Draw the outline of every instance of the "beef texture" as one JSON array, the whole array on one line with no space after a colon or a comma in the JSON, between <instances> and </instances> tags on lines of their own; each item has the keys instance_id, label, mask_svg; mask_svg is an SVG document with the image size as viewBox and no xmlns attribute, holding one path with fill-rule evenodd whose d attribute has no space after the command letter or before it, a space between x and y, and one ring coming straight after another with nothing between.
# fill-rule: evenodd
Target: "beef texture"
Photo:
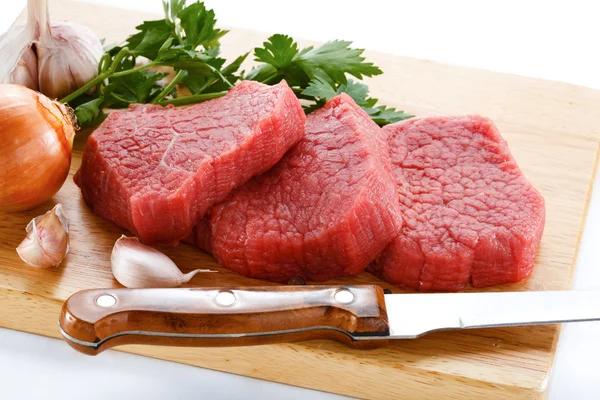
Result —
<instances>
[{"instance_id":1,"label":"beef texture","mask_svg":"<svg viewBox=\"0 0 600 400\"><path fill-rule=\"evenodd\" d=\"M74 179L81 189L84 199L96 214L138 235L145 243L174 245L189 235L211 205L224 199L231 190L256 175L268 170L294 145L303 137L305 116L298 100L285 82L273 86L247 81L237 85L224 97L185 108L162 107L155 105L136 105L122 111L113 111L88 139L83 156L82 164Z\"/></svg>"},{"instance_id":2,"label":"beef texture","mask_svg":"<svg viewBox=\"0 0 600 400\"><path fill-rule=\"evenodd\" d=\"M283 282L295 276L317 281L359 273L384 249L397 234L402 224L388 149L383 132L349 96L341 94L307 117L305 138L295 147L270 171L251 180L231 193L226 200L211 208L208 220L197 227L196 243L212 252L220 264L247 276Z\"/></svg>"},{"instance_id":3,"label":"beef texture","mask_svg":"<svg viewBox=\"0 0 600 400\"><path fill-rule=\"evenodd\" d=\"M388 138L404 224L398 236L369 268L371 272L394 284L424 291L453 291L462 289L470 282L475 288L520 281L531 273L545 222L544 198L526 179L508 149L506 143L490 120L477 116L457 117L437 117L407 120L384 128Z\"/></svg>"}]
</instances>

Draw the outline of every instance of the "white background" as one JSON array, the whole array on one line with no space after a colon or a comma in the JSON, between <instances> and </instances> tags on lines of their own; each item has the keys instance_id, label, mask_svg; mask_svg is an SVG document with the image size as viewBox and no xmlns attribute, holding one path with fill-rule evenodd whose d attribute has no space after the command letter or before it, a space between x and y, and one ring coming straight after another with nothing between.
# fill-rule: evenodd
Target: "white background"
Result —
<instances>
[{"instance_id":1,"label":"white background","mask_svg":"<svg viewBox=\"0 0 600 400\"><path fill-rule=\"evenodd\" d=\"M244 0L228 1L206 0L207 5L214 8L222 25L289 34L297 37L323 41L335 38L353 40L357 46L390 53L572 83L600 89L600 25L595 1L403 1L327 1L323 0L285 1ZM94 358L77 354L61 341L0 329L0 398L96 399L145 398L149 399L226 398L294 399L298 398L333 399L337 396L111 351ZM597 361L600 357L600 323L583 323L565 326L560 339L557 360L550 382L549 399L600 399L600 384ZM600 270L597 266L600 255L600 194L595 193L592 199L580 252L574 284L575 289L600 289ZM159 13L163 9L159 0L110 0L95 2ZM0 15L0 33L7 29L25 4L25 0L15 0L3 3Z\"/></svg>"}]
</instances>

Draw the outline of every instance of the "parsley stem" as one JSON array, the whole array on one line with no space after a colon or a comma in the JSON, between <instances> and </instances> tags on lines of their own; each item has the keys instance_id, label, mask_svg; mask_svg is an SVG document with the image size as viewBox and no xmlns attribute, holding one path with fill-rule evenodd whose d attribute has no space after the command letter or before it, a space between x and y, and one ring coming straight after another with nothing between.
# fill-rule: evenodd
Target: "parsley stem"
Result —
<instances>
[{"instance_id":1,"label":"parsley stem","mask_svg":"<svg viewBox=\"0 0 600 400\"><path fill-rule=\"evenodd\" d=\"M110 54L107 52L103 54L103 55L99 61L98 66L98 74L101 74L105 69L105 67L109 67L111 66L106 64L110 62Z\"/></svg>"},{"instance_id":2,"label":"parsley stem","mask_svg":"<svg viewBox=\"0 0 600 400\"><path fill-rule=\"evenodd\" d=\"M214 80L212 81L208 81L196 92L201 93L202 93L206 88L210 86L219 80Z\"/></svg>"},{"instance_id":3,"label":"parsley stem","mask_svg":"<svg viewBox=\"0 0 600 400\"><path fill-rule=\"evenodd\" d=\"M157 104L166 96L173 90L176 85L184 76L186 72L185 70L179 70L174 78L169 83L151 102L153 104Z\"/></svg>"},{"instance_id":4,"label":"parsley stem","mask_svg":"<svg viewBox=\"0 0 600 400\"><path fill-rule=\"evenodd\" d=\"M158 102L159 105L165 105L172 104L178 106L200 103L209 100L221 97L227 94L229 91L224 91L220 92L208 93L192 95L173 99L165 100Z\"/></svg>"},{"instance_id":5,"label":"parsley stem","mask_svg":"<svg viewBox=\"0 0 600 400\"><path fill-rule=\"evenodd\" d=\"M128 75L133 73L142 71L147 69L155 65L154 62L150 62L152 63L145 64L138 67L113 73L112 76L116 78Z\"/></svg>"},{"instance_id":6,"label":"parsley stem","mask_svg":"<svg viewBox=\"0 0 600 400\"><path fill-rule=\"evenodd\" d=\"M213 72L214 73L222 79L224 83L225 83L230 87L228 88L233 88L233 84L230 83L222 74L219 70L215 68L208 64L206 64Z\"/></svg>"},{"instance_id":7,"label":"parsley stem","mask_svg":"<svg viewBox=\"0 0 600 400\"><path fill-rule=\"evenodd\" d=\"M108 74L107 71L93 79L83 86L65 97L59 100L62 103L68 103L73 100L77 98L107 78Z\"/></svg>"},{"instance_id":8,"label":"parsley stem","mask_svg":"<svg viewBox=\"0 0 600 400\"><path fill-rule=\"evenodd\" d=\"M106 79L110 76L114 74L116 69L124 57L129 54L129 50L126 46L118 52L110 66L104 73L100 74L96 77L80 88L60 100L61 103L67 103L75 99L80 96Z\"/></svg>"}]
</instances>

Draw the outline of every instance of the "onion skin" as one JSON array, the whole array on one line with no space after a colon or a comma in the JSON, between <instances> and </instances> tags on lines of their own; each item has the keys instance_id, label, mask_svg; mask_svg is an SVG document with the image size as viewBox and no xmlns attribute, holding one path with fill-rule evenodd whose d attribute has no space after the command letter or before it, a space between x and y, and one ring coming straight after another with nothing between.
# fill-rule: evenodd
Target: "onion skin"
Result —
<instances>
[{"instance_id":1,"label":"onion skin","mask_svg":"<svg viewBox=\"0 0 600 400\"><path fill-rule=\"evenodd\" d=\"M19 85L3 84L0 87L0 211L6 212L21 211L33 208L47 201L61 188L69 173L73 140L75 131L69 111L64 105L49 99L43 95Z\"/></svg>"}]
</instances>

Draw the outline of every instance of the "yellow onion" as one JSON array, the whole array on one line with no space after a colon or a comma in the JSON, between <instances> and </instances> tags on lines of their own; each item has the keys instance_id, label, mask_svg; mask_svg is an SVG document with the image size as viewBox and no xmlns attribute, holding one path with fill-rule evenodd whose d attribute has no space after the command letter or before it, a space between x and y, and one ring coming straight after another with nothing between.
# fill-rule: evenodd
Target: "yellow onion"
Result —
<instances>
[{"instance_id":1,"label":"yellow onion","mask_svg":"<svg viewBox=\"0 0 600 400\"><path fill-rule=\"evenodd\" d=\"M75 131L69 109L61 103L54 101L39 93L22 86L10 84L0 84L0 211L18 211L30 209L48 200L60 189L68 175L70 165L73 140Z\"/></svg>"}]
</instances>

